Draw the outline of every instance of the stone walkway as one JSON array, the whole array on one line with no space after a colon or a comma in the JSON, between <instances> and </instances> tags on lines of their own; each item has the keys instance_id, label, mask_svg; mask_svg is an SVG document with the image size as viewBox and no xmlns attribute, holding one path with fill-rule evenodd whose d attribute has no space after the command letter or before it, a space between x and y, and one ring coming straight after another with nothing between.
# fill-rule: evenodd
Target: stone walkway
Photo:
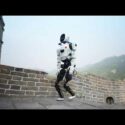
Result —
<instances>
[{"instance_id":1,"label":"stone walkway","mask_svg":"<svg viewBox=\"0 0 125 125\"><path fill-rule=\"evenodd\" d=\"M65 99L65 101L56 101L56 98L54 97L45 97L47 98L43 97L0 97L0 109L48 109L46 110L55 109L68 109L66 110L73 109L91 109L95 110L100 109L125 109L125 105L119 105L113 104L113 105L94 103L90 103L86 102L79 98L75 98L74 100L68 100L68 98Z\"/></svg>"}]
</instances>

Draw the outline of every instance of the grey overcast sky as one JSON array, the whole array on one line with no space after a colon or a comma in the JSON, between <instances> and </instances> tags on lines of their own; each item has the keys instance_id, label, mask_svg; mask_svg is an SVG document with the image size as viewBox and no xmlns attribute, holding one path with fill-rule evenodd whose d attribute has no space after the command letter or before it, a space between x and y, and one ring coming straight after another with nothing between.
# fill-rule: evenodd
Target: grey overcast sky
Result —
<instances>
[{"instance_id":1,"label":"grey overcast sky","mask_svg":"<svg viewBox=\"0 0 125 125\"><path fill-rule=\"evenodd\" d=\"M83 67L89 64L95 63L107 57L113 56L117 56L125 54L125 16L3 16L5 24L5 30L3 34L3 39L4 43L2 47L2 58L1 63L7 65L20 67L34 69L38 69L43 70L49 72L56 69L57 62L57 58L56 51L58 46L60 34L64 33L70 37L70 41L77 43L78 46L76 55L77 57L76 64L77 62L77 68Z\"/></svg>"}]
</instances>

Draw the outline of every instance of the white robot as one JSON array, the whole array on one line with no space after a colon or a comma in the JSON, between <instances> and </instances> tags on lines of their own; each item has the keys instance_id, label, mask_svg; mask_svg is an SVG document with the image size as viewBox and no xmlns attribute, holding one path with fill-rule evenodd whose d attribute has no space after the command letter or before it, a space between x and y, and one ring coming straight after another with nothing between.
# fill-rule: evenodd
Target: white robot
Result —
<instances>
[{"instance_id":1,"label":"white robot","mask_svg":"<svg viewBox=\"0 0 125 125\"><path fill-rule=\"evenodd\" d=\"M74 92L72 90L67 84L71 79L72 81L72 75L75 74L76 69L74 68L76 68L75 59L76 59L75 54L77 46L77 44L69 42L69 37L65 37L65 34L62 34L60 37L59 49L57 51L57 79L55 83L55 87L60 97L56 100L60 101L64 100L64 96L61 89L60 88L59 84L61 80L62 81L65 77L65 81L64 86L65 90L69 92L71 95L72 96L68 98L71 99L72 99L76 97Z\"/></svg>"}]
</instances>

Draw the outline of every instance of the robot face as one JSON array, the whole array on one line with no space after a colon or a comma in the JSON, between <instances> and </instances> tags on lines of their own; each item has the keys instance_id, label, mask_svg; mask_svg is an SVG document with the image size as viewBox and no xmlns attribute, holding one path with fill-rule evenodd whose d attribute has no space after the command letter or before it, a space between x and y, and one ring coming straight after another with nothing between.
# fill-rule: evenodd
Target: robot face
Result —
<instances>
[{"instance_id":1,"label":"robot face","mask_svg":"<svg viewBox=\"0 0 125 125\"><path fill-rule=\"evenodd\" d=\"M65 51L69 49L69 44L67 43L61 43L60 48L60 50L64 50Z\"/></svg>"},{"instance_id":2,"label":"robot face","mask_svg":"<svg viewBox=\"0 0 125 125\"><path fill-rule=\"evenodd\" d=\"M62 34L60 37L60 42L63 42L65 38L65 34Z\"/></svg>"},{"instance_id":3,"label":"robot face","mask_svg":"<svg viewBox=\"0 0 125 125\"><path fill-rule=\"evenodd\" d=\"M66 37L65 33L64 35L63 33L60 37L60 42L64 44L69 42L69 37Z\"/></svg>"},{"instance_id":4,"label":"robot face","mask_svg":"<svg viewBox=\"0 0 125 125\"><path fill-rule=\"evenodd\" d=\"M69 37L67 37L63 38L65 37L61 38L63 37L59 38L61 39L59 44L58 45L64 46L64 43L66 47L64 48L67 48L69 46L70 42L69 41Z\"/></svg>"}]
</instances>

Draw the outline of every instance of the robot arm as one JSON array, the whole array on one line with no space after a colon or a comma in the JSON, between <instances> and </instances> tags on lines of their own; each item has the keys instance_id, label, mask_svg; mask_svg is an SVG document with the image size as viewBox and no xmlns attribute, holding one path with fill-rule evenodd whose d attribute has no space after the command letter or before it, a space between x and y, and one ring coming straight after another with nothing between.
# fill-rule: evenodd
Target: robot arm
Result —
<instances>
[{"instance_id":1,"label":"robot arm","mask_svg":"<svg viewBox=\"0 0 125 125\"><path fill-rule=\"evenodd\" d=\"M72 44L72 50L73 50L71 54L71 63L70 70L70 74L74 74L76 70L76 55L75 55L77 44Z\"/></svg>"},{"instance_id":2,"label":"robot arm","mask_svg":"<svg viewBox=\"0 0 125 125\"><path fill-rule=\"evenodd\" d=\"M60 50L58 48L57 53L57 72L59 72L61 67L61 61L60 54Z\"/></svg>"},{"instance_id":3,"label":"robot arm","mask_svg":"<svg viewBox=\"0 0 125 125\"><path fill-rule=\"evenodd\" d=\"M71 61L71 66L69 67L70 69L70 74L74 74L74 73L76 69L76 58L73 54Z\"/></svg>"}]
</instances>

